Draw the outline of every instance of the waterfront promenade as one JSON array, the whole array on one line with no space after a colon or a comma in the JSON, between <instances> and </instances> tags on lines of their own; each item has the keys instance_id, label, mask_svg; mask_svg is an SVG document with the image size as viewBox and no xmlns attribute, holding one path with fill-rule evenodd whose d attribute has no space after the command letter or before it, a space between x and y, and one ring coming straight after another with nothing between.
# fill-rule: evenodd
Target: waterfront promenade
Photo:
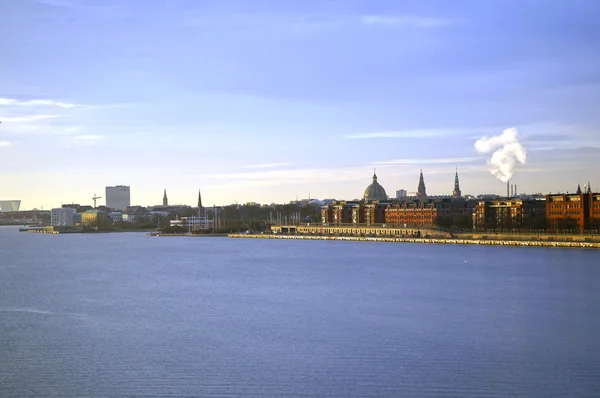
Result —
<instances>
[{"instance_id":1,"label":"waterfront promenade","mask_svg":"<svg viewBox=\"0 0 600 398\"><path fill-rule=\"evenodd\" d=\"M350 236L333 236L311 235L293 235L271 234L229 234L228 237L233 238L284 239L311 240L350 241L383 242L421 243L438 244L454 244L477 245L512 246L537 247L590 248L600 249L600 242L565 241L550 241L516 240L504 240L470 239L438 238L412 238L390 237L372 237Z\"/></svg>"}]
</instances>

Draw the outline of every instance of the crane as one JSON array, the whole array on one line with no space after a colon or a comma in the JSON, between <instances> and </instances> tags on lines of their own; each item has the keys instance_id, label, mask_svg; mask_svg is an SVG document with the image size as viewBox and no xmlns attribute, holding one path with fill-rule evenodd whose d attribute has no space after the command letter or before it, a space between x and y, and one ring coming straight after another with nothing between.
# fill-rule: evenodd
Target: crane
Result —
<instances>
[{"instance_id":1,"label":"crane","mask_svg":"<svg viewBox=\"0 0 600 398\"><path fill-rule=\"evenodd\" d=\"M96 203L97 199L98 199L102 198L100 197L95 194L94 195L92 198L92 199L94 202L94 208L96 208Z\"/></svg>"}]
</instances>

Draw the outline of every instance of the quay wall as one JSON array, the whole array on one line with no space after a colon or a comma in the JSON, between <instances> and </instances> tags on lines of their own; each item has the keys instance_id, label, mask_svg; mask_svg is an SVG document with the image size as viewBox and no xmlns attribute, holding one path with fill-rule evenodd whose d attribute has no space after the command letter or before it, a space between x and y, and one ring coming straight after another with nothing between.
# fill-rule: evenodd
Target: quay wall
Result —
<instances>
[{"instance_id":1,"label":"quay wall","mask_svg":"<svg viewBox=\"0 0 600 398\"><path fill-rule=\"evenodd\" d=\"M594 248L600 249L600 243L596 242L538 241L506 240L489 240L467 239L435 238L411 238L389 237L371 237L349 236L290 235L268 234L229 234L228 237L235 238L283 239L310 240L358 241L379 242L429 243L440 244L461 244L482 245L505 246L544 247Z\"/></svg>"}]
</instances>

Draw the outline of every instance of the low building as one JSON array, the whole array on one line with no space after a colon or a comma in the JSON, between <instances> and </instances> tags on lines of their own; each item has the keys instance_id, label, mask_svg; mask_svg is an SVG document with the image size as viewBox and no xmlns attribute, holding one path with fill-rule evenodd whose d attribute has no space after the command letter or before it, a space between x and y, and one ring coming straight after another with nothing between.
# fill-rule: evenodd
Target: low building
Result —
<instances>
[{"instance_id":1,"label":"low building","mask_svg":"<svg viewBox=\"0 0 600 398\"><path fill-rule=\"evenodd\" d=\"M515 198L505 198L496 200L480 200L475 205L473 216L473 226L476 231L486 231L491 230L495 231L528 230L538 230L546 228L546 205L545 201L539 200L530 200Z\"/></svg>"},{"instance_id":2,"label":"low building","mask_svg":"<svg viewBox=\"0 0 600 398\"><path fill-rule=\"evenodd\" d=\"M170 220L170 227L181 227L193 231L204 230L209 229L213 227L213 220L208 219L205 217L192 216L194 217L182 217L174 220Z\"/></svg>"},{"instance_id":3,"label":"low building","mask_svg":"<svg viewBox=\"0 0 600 398\"><path fill-rule=\"evenodd\" d=\"M586 231L600 229L600 193L582 192L579 189L579 193L571 194L555 194L546 196L546 215L548 222L548 228L551 230L576 230L582 233Z\"/></svg>"},{"instance_id":4,"label":"low building","mask_svg":"<svg viewBox=\"0 0 600 398\"><path fill-rule=\"evenodd\" d=\"M107 222L107 215L104 211L95 209L93 210L89 210L82 213L82 225L86 227L92 227L92 228L101 226L103 223Z\"/></svg>"},{"instance_id":5,"label":"low building","mask_svg":"<svg viewBox=\"0 0 600 398\"><path fill-rule=\"evenodd\" d=\"M114 224L119 223L123 221L123 213L121 212L110 212L109 214L108 212L108 217L111 221Z\"/></svg>"},{"instance_id":6,"label":"low building","mask_svg":"<svg viewBox=\"0 0 600 398\"><path fill-rule=\"evenodd\" d=\"M50 226L72 226L76 225L75 221L75 217L76 211L74 208L52 208L51 211L51 217Z\"/></svg>"}]
</instances>

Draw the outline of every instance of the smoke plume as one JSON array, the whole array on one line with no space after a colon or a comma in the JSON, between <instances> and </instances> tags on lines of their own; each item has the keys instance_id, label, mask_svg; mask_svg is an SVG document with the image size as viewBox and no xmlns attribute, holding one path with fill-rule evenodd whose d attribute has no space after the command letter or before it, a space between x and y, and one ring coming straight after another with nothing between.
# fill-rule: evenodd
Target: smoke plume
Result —
<instances>
[{"instance_id":1,"label":"smoke plume","mask_svg":"<svg viewBox=\"0 0 600 398\"><path fill-rule=\"evenodd\" d=\"M483 137L475 142L475 147L478 152L483 153L489 153L493 151L492 157L487 160L490 167L490 172L499 179L504 182L509 181L513 174L516 163L526 164L526 152L524 148L518 140L518 130L515 128L507 128L500 135L489 137Z\"/></svg>"}]
</instances>

